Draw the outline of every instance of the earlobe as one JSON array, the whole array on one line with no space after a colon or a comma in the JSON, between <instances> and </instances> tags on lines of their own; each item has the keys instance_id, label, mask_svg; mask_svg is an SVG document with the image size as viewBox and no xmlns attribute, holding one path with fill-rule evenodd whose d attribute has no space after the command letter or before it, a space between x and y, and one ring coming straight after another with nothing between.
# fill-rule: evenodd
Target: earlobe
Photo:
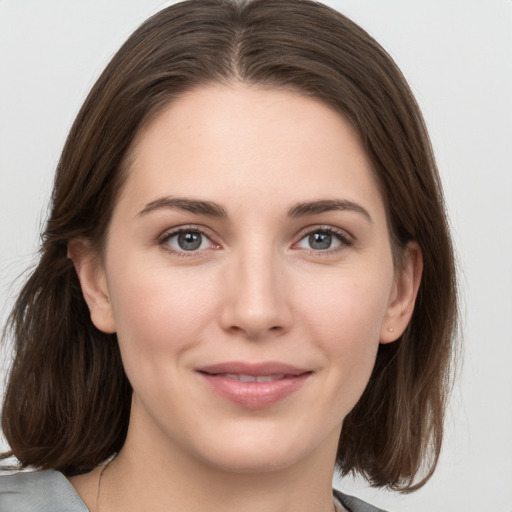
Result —
<instances>
[{"instance_id":1,"label":"earlobe","mask_svg":"<svg viewBox=\"0 0 512 512\"><path fill-rule=\"evenodd\" d=\"M68 244L68 257L72 260L79 279L83 295L89 309L92 322L98 329L106 333L114 333L116 329L104 268L100 258L92 248L88 239L72 239Z\"/></svg>"},{"instance_id":2,"label":"earlobe","mask_svg":"<svg viewBox=\"0 0 512 512\"><path fill-rule=\"evenodd\" d=\"M416 299L421 281L423 266L423 261L421 249L416 242L409 242L404 250L403 260L400 268L396 270L395 282L386 314L381 328L380 343L389 343L397 340L404 332L413 314Z\"/></svg>"}]
</instances>

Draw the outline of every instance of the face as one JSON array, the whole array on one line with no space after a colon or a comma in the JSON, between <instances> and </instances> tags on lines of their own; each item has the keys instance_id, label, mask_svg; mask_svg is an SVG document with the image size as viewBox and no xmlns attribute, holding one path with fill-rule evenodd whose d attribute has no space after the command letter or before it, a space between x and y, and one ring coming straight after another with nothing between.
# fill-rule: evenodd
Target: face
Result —
<instances>
[{"instance_id":1,"label":"face","mask_svg":"<svg viewBox=\"0 0 512 512\"><path fill-rule=\"evenodd\" d=\"M402 333L410 316L411 272L395 273L384 204L358 136L343 118L318 101L287 91L236 85L229 87L218 85L191 91L169 106L141 131L134 146L132 165L114 212L102 258L74 258L95 325L102 330L117 333L125 369L134 391L129 440L175 451L214 467L239 471L257 471L287 467L323 454L333 460L343 420L360 397L371 374L379 343L391 342Z\"/></svg>"}]
</instances>

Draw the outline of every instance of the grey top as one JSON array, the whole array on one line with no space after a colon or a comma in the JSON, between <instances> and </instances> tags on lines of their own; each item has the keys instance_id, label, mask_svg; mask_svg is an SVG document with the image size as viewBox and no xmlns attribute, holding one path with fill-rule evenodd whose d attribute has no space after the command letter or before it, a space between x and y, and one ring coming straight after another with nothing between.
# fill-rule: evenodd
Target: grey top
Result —
<instances>
[{"instance_id":1,"label":"grey top","mask_svg":"<svg viewBox=\"0 0 512 512\"><path fill-rule=\"evenodd\" d=\"M0 512L89 512L88 509L67 479L62 473L52 470L36 472L18 472L11 475L0 477ZM385 512L354 497L345 495L334 489L334 495L349 512Z\"/></svg>"},{"instance_id":2,"label":"grey top","mask_svg":"<svg viewBox=\"0 0 512 512\"><path fill-rule=\"evenodd\" d=\"M90 512L65 476L61 473L53 470L36 472L18 472L11 475L0 477L0 512Z\"/></svg>"}]
</instances>

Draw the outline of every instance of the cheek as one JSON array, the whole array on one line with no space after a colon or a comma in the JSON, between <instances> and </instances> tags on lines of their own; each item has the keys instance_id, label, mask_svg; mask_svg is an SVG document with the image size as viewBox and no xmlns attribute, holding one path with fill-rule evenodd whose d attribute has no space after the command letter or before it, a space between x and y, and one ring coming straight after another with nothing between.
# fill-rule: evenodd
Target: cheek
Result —
<instances>
[{"instance_id":1,"label":"cheek","mask_svg":"<svg viewBox=\"0 0 512 512\"><path fill-rule=\"evenodd\" d=\"M353 387L355 396L362 393L373 368L380 339L381 328L387 309L392 278L392 274L384 271L379 279L374 272L371 277L354 273L348 278L337 277L326 281L321 293L314 295L308 302L300 301L308 305L303 310L304 325L310 330L309 336L328 358L333 378L343 381L343 386Z\"/></svg>"},{"instance_id":2,"label":"cheek","mask_svg":"<svg viewBox=\"0 0 512 512\"><path fill-rule=\"evenodd\" d=\"M149 371L154 371L162 360L167 358L169 364L176 364L181 352L192 347L200 342L204 324L213 314L214 301L212 298L213 290L206 288L193 273L172 273L167 269L155 270L153 266L152 272L128 273L123 272L117 273L110 284L112 306L121 350L127 373L132 365L139 373L145 364ZM123 274L131 276L123 279Z\"/></svg>"},{"instance_id":3,"label":"cheek","mask_svg":"<svg viewBox=\"0 0 512 512\"><path fill-rule=\"evenodd\" d=\"M373 339L378 341L381 325L387 309L391 285L389 279L374 279L362 277L358 278L352 275L348 278L329 279L312 298L307 289L301 290L305 295L309 295L309 300L301 300L307 307L304 311L308 317L308 323L314 327L323 331L328 339L335 337L366 340Z\"/></svg>"}]
</instances>

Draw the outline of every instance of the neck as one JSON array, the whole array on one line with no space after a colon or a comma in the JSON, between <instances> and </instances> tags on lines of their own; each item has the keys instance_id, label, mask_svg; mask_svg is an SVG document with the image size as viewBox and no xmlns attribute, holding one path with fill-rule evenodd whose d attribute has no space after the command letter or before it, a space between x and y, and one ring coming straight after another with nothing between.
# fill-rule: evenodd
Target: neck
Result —
<instances>
[{"instance_id":1,"label":"neck","mask_svg":"<svg viewBox=\"0 0 512 512\"><path fill-rule=\"evenodd\" d=\"M211 465L205 461L192 457L176 446L166 446L155 432L145 430L142 443L140 431L131 424L124 448L110 464L102 476L99 503L99 512L151 510L157 512L172 510L191 512L205 511L205 503L209 512L263 512L333 512L332 483L335 445L326 446L306 459L281 467L236 471ZM337 442L338 433L334 432L333 441Z\"/></svg>"}]
</instances>

